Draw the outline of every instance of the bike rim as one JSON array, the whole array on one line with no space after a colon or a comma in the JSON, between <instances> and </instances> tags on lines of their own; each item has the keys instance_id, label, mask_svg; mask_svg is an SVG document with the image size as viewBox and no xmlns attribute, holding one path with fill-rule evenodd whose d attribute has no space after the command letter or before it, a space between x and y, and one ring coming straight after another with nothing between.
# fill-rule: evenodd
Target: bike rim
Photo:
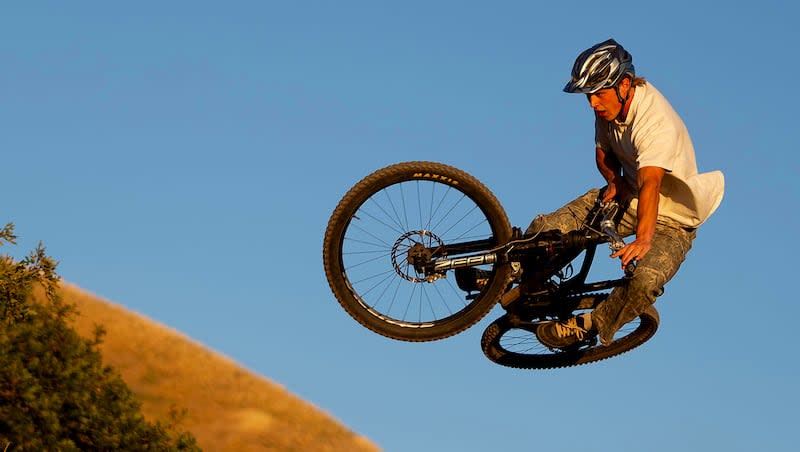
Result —
<instances>
[{"instance_id":1,"label":"bike rim","mask_svg":"<svg viewBox=\"0 0 800 452\"><path fill-rule=\"evenodd\" d=\"M451 243L486 239L496 236L486 214L468 195L449 185L429 180L406 180L380 188L362 202L350 219L341 242L341 264L348 288L363 309L385 322L405 327L424 328L443 322L477 303L481 294L470 300L465 299L465 292L457 287L452 271L437 279L427 278L408 261L408 251L417 244L430 248ZM486 265L477 268L492 272L494 265Z\"/></svg>"}]
</instances>

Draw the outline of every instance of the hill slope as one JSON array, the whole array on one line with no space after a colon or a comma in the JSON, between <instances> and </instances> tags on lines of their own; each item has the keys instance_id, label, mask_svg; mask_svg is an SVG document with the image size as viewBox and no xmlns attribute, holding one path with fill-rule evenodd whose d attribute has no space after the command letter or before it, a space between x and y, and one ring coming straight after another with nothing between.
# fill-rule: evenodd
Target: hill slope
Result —
<instances>
[{"instance_id":1,"label":"hill slope","mask_svg":"<svg viewBox=\"0 0 800 452\"><path fill-rule=\"evenodd\" d=\"M171 406L188 409L188 415L178 427L194 434L200 446L206 451L269 451L372 452L380 450L368 440L350 431L321 410L301 400L278 385L243 368L231 360L210 350L179 333L155 322L95 296L73 285L62 284L62 295L65 300L76 304L80 313L75 320L75 329L84 337L93 337L95 325L103 325L107 332L101 347L105 363L118 370L127 384L141 399L143 412L148 419L168 421Z\"/></svg>"}]
</instances>

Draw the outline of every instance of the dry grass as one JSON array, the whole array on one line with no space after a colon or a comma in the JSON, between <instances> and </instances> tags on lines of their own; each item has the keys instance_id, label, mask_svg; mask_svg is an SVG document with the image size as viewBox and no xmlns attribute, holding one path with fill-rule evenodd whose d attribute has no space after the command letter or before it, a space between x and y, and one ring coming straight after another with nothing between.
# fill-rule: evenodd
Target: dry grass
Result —
<instances>
[{"instance_id":1,"label":"dry grass","mask_svg":"<svg viewBox=\"0 0 800 452\"><path fill-rule=\"evenodd\" d=\"M351 452L380 450L368 440L350 431L324 412L291 394L280 386L243 368L232 361L173 330L86 292L72 285L64 284L62 290L63 299L77 304L80 315L76 318L75 329L86 338L92 337L96 325L103 325L107 331L101 348L105 363L118 370L130 388L141 398L144 415L151 420L168 421L170 408L174 406L188 410L188 415L178 427L192 432L205 451L344 451Z\"/></svg>"}]
</instances>

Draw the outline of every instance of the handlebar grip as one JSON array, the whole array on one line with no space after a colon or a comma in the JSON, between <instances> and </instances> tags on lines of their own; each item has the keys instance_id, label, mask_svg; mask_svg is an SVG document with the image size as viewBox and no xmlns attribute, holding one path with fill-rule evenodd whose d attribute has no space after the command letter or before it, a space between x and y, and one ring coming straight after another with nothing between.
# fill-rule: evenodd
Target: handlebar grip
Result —
<instances>
[{"instance_id":1,"label":"handlebar grip","mask_svg":"<svg viewBox=\"0 0 800 452\"><path fill-rule=\"evenodd\" d=\"M626 278L630 278L634 276L633 275L636 269L637 265L636 259L632 260L626 265L624 269L624 273Z\"/></svg>"}]
</instances>

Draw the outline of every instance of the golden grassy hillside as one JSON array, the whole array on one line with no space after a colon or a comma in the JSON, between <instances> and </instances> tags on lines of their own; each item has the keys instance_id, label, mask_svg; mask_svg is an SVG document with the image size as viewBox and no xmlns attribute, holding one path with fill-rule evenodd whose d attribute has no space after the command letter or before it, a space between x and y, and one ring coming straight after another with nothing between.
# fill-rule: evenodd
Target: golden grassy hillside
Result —
<instances>
[{"instance_id":1,"label":"golden grassy hillside","mask_svg":"<svg viewBox=\"0 0 800 452\"><path fill-rule=\"evenodd\" d=\"M68 284L64 284L61 289L64 300L77 304L79 312L74 325L79 334L91 339L97 324L103 325L107 332L101 346L104 362L119 371L128 385L141 398L143 414L150 420L168 421L171 406L188 409L188 415L178 427L194 434L204 451L340 451L355 452L380 450L368 440L352 432L321 410L301 400L278 385L243 368L232 361L177 332Z\"/></svg>"}]
</instances>

